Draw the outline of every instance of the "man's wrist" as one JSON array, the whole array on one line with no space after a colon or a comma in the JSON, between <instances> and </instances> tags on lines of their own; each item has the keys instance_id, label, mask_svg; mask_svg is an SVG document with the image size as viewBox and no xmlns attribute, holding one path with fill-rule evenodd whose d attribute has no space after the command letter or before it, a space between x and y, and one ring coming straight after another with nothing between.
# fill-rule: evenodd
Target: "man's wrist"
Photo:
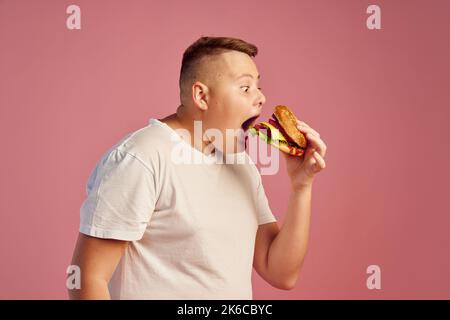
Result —
<instances>
[{"instance_id":1,"label":"man's wrist","mask_svg":"<svg viewBox=\"0 0 450 320\"><path fill-rule=\"evenodd\" d=\"M313 181L310 182L308 182L297 185L292 187L291 191L294 193L301 192L299 193L312 190Z\"/></svg>"}]
</instances>

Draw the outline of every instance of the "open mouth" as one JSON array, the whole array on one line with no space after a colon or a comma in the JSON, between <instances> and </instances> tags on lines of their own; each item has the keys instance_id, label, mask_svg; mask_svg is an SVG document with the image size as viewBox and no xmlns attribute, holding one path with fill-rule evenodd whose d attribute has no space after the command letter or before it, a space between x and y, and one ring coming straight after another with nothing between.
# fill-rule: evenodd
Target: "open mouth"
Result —
<instances>
[{"instance_id":1,"label":"open mouth","mask_svg":"<svg viewBox=\"0 0 450 320\"><path fill-rule=\"evenodd\" d=\"M246 131L251 127L253 126L259 116L259 115L255 116L254 116L250 118L245 121L244 122L241 126L244 131Z\"/></svg>"}]
</instances>

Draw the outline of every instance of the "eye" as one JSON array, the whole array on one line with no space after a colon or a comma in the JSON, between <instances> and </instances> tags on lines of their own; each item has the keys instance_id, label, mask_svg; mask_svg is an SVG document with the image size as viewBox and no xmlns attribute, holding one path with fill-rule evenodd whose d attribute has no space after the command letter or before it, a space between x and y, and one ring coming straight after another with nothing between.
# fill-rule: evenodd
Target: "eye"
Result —
<instances>
[{"instance_id":1,"label":"eye","mask_svg":"<svg viewBox=\"0 0 450 320\"><path fill-rule=\"evenodd\" d=\"M241 89L244 89L244 92L248 92L249 88L251 87L249 86L242 86Z\"/></svg>"}]
</instances>

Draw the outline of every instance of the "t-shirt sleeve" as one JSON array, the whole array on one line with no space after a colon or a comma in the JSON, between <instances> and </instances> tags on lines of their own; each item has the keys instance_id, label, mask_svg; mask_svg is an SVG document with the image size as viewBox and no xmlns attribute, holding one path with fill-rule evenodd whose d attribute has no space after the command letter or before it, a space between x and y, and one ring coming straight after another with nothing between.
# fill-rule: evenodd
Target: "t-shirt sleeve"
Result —
<instances>
[{"instance_id":1,"label":"t-shirt sleeve","mask_svg":"<svg viewBox=\"0 0 450 320\"><path fill-rule=\"evenodd\" d=\"M258 221L258 225L269 223L277 221L271 210L268 201L263 185L261 181L261 177L259 175L259 182L257 190L257 203Z\"/></svg>"},{"instance_id":2,"label":"t-shirt sleeve","mask_svg":"<svg viewBox=\"0 0 450 320\"><path fill-rule=\"evenodd\" d=\"M157 199L157 190L153 169L134 155L119 149L114 149L99 161L90 176L86 187L87 197L80 208L80 232L93 237L133 241L141 239L153 213Z\"/></svg>"}]
</instances>

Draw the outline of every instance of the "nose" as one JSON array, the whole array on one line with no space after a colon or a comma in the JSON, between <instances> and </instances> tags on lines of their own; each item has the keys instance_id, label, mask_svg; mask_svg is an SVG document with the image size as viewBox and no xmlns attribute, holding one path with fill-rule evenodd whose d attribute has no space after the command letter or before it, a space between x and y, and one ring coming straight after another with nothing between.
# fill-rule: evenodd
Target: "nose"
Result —
<instances>
[{"instance_id":1,"label":"nose","mask_svg":"<svg viewBox=\"0 0 450 320\"><path fill-rule=\"evenodd\" d=\"M259 107L263 107L262 106L266 101L266 99L264 95L260 90L259 93L257 100L257 105L258 103Z\"/></svg>"}]
</instances>

